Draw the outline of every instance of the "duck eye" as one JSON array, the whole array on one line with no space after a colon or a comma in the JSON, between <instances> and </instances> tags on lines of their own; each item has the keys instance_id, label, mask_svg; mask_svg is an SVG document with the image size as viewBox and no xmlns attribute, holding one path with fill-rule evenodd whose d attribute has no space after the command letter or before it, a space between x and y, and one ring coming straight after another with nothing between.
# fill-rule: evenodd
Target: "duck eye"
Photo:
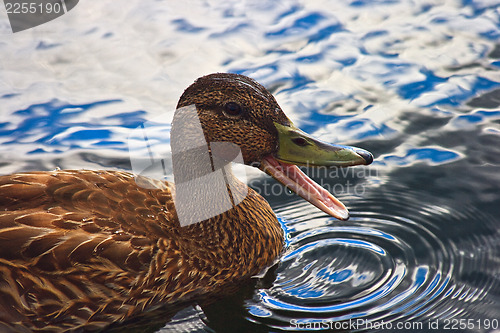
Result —
<instances>
[{"instance_id":1,"label":"duck eye","mask_svg":"<svg viewBox=\"0 0 500 333\"><path fill-rule=\"evenodd\" d=\"M224 110L227 115L232 116L237 116L241 115L242 111L242 110L241 106L237 103L233 102L229 102L224 105Z\"/></svg>"}]
</instances>

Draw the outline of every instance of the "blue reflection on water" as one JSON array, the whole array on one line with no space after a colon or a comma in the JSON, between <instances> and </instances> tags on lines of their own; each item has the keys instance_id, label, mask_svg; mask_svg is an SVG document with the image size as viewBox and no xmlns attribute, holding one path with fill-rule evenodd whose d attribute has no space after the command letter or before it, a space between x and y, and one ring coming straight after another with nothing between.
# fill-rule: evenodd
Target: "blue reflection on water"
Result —
<instances>
[{"instance_id":1,"label":"blue reflection on water","mask_svg":"<svg viewBox=\"0 0 500 333\"><path fill-rule=\"evenodd\" d=\"M293 243L299 243L306 239L316 235L320 235L345 234L357 234L369 236L373 236L396 242L397 238L381 230L359 227L337 227L328 227L316 228L302 233L293 237ZM287 232L296 232L295 228L292 226L287 226Z\"/></svg>"},{"instance_id":2,"label":"blue reflection on water","mask_svg":"<svg viewBox=\"0 0 500 333\"><path fill-rule=\"evenodd\" d=\"M121 103L121 100L107 100L81 104L72 104L55 99L46 103L34 104L25 109L16 111L12 114L22 116L23 120L10 128L11 122L5 121L0 126L0 138L4 138L3 144L23 144L32 145L37 142L41 147L27 152L31 154L49 152L60 152L68 148L79 148L84 142L91 141L94 146L111 146L119 150L127 150L124 140L113 140L113 128L135 128L144 122L145 111L118 112L106 117L94 119L83 116L94 108ZM112 122L113 126L105 125L108 121ZM83 128L80 130L70 131L75 128Z\"/></svg>"},{"instance_id":3,"label":"blue reflection on water","mask_svg":"<svg viewBox=\"0 0 500 333\"><path fill-rule=\"evenodd\" d=\"M183 19L178 19L172 20L172 23L176 26L178 31L186 33L197 33L202 31L205 30L203 27L199 27L192 24L187 20L182 18Z\"/></svg>"},{"instance_id":4,"label":"blue reflection on water","mask_svg":"<svg viewBox=\"0 0 500 333\"><path fill-rule=\"evenodd\" d=\"M374 301L382 298L388 295L404 276L396 274L381 287L369 295L350 301L343 302L342 304L329 305L325 306L303 306L298 304L294 304L283 301L270 296L264 291L259 292L259 295L263 303L271 308L292 310L302 312L308 312L321 313L319 312L329 313L358 307L364 304L368 304ZM357 312L349 316L349 318L353 318L356 316L362 316L365 314Z\"/></svg>"},{"instance_id":5,"label":"blue reflection on water","mask_svg":"<svg viewBox=\"0 0 500 333\"><path fill-rule=\"evenodd\" d=\"M446 81L446 79L436 76L432 71L424 68L420 69L420 73L426 76L424 80L414 82L400 86L397 91L399 95L405 99L410 99L408 100L414 99L426 92L432 91L437 84L441 83Z\"/></svg>"},{"instance_id":6,"label":"blue reflection on water","mask_svg":"<svg viewBox=\"0 0 500 333\"><path fill-rule=\"evenodd\" d=\"M291 233L293 229L289 227L287 221L282 217L278 215L277 214L278 221L280 224L284 232L285 238L285 249L288 248L291 243L290 231Z\"/></svg>"},{"instance_id":7,"label":"blue reflection on water","mask_svg":"<svg viewBox=\"0 0 500 333\"><path fill-rule=\"evenodd\" d=\"M270 311L266 309L261 306L253 305L253 304L247 307L248 311L251 315L253 315L257 317L264 318L272 316L273 313Z\"/></svg>"},{"instance_id":8,"label":"blue reflection on water","mask_svg":"<svg viewBox=\"0 0 500 333\"><path fill-rule=\"evenodd\" d=\"M394 0L374 0L376 1L368 0L356 0L351 2L350 1L350 6L355 7L361 7L377 5L387 5L396 4L400 1Z\"/></svg>"},{"instance_id":9,"label":"blue reflection on water","mask_svg":"<svg viewBox=\"0 0 500 333\"><path fill-rule=\"evenodd\" d=\"M321 29L316 33L312 34L309 38L309 42L317 42L326 39L332 34L343 30L343 28L341 24L333 24Z\"/></svg>"},{"instance_id":10,"label":"blue reflection on water","mask_svg":"<svg viewBox=\"0 0 500 333\"><path fill-rule=\"evenodd\" d=\"M500 111L489 111L481 110L468 114L460 115L453 120L453 125L458 128L473 126L475 126L483 122L495 120L500 118Z\"/></svg>"},{"instance_id":11,"label":"blue reflection on water","mask_svg":"<svg viewBox=\"0 0 500 333\"><path fill-rule=\"evenodd\" d=\"M323 14L316 12L315 13L311 13L292 22L290 26L280 29L276 31L273 31L266 33L266 37L271 38L280 38L287 37L308 32L311 28L315 26L321 21L325 20L327 18Z\"/></svg>"},{"instance_id":12,"label":"blue reflection on water","mask_svg":"<svg viewBox=\"0 0 500 333\"><path fill-rule=\"evenodd\" d=\"M425 148L413 148L408 150L404 156L399 156L393 155L384 157L384 162L392 164L401 166L410 165L417 161L427 161L433 164L437 164L454 161L460 158L459 154L450 150L446 150L440 147L433 148L429 147Z\"/></svg>"},{"instance_id":13,"label":"blue reflection on water","mask_svg":"<svg viewBox=\"0 0 500 333\"><path fill-rule=\"evenodd\" d=\"M496 82L479 76L472 78L472 82L469 87L460 89L451 95L445 98L440 99L426 106L439 105L444 105L457 106L461 104L471 98L475 97L478 93L482 91L489 90L500 87L500 82Z\"/></svg>"},{"instance_id":14,"label":"blue reflection on water","mask_svg":"<svg viewBox=\"0 0 500 333\"><path fill-rule=\"evenodd\" d=\"M328 268L323 268L318 271L316 275L317 277L324 278L335 283L339 283L347 280L351 277L353 276L353 271L350 269L344 269L337 271L335 271L331 272Z\"/></svg>"}]
</instances>

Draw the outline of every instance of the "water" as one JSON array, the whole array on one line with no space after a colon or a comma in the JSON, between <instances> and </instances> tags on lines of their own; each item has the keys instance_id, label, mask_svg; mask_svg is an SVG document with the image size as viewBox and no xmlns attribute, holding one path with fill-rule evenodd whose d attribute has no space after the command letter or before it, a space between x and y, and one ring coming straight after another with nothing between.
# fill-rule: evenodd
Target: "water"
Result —
<instances>
[{"instance_id":1,"label":"water","mask_svg":"<svg viewBox=\"0 0 500 333\"><path fill-rule=\"evenodd\" d=\"M204 73L229 71L249 75L269 88L290 118L304 130L326 141L357 146L370 150L376 158L372 166L324 172L308 171L319 183L335 192L351 211L351 220L344 222L334 220L285 190L269 193L274 181L255 174L250 184L270 201L288 234L288 247L280 262L264 276L231 297L227 297L206 308L188 307L177 314L160 332L187 331L210 332L273 332L312 329L366 330L371 328L415 331L454 328L462 331L485 332L500 328L499 174L500 152L500 2L488 1L298 1L246 3L238 1L196 2L129 1L118 6L113 3L81 3L68 14L38 28L12 35L4 17L0 21L0 134L0 173L61 168L130 169L127 141L130 130L166 110L172 110L184 88Z\"/></svg>"}]
</instances>

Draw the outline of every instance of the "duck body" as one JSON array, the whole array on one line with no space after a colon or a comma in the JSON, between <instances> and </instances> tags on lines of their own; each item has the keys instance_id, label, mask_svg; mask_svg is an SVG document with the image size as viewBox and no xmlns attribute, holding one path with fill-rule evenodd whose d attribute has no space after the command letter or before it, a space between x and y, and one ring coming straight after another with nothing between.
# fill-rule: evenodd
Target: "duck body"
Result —
<instances>
[{"instance_id":1,"label":"duck body","mask_svg":"<svg viewBox=\"0 0 500 333\"><path fill-rule=\"evenodd\" d=\"M230 165L236 155L242 158L238 162L259 168L326 213L340 219L348 219L348 211L340 201L305 175L296 165L329 166L348 166L371 163L373 158L370 153L359 148L330 145L312 138L294 126L268 91L252 79L238 74L212 74L196 80L181 96L173 120L171 133L172 161L176 185L120 171L62 170L22 173L0 176L0 332L75 332L99 330L156 308L196 302L222 294L235 285L250 278L275 262L283 250L284 236L278 220L266 200L233 176ZM210 181L212 174L220 175L215 182Z\"/></svg>"},{"instance_id":2,"label":"duck body","mask_svg":"<svg viewBox=\"0 0 500 333\"><path fill-rule=\"evenodd\" d=\"M75 170L25 173L0 177L0 204L10 210L0 212L0 282L0 327L13 332L34 330L55 331L102 328L113 322L121 321L142 311L162 305L201 297L206 293L222 292L222 286L251 277L273 262L282 250L283 234L277 219L266 201L252 190L240 204L220 217L182 228L178 225L172 198L172 184L158 189L147 189L137 186L133 175L126 172Z\"/></svg>"}]
</instances>

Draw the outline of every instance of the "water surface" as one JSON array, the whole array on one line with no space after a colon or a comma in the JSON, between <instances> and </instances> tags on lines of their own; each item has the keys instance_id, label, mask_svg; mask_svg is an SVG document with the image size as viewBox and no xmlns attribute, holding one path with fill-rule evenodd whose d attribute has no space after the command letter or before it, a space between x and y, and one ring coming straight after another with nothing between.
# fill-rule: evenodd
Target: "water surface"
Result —
<instances>
[{"instance_id":1,"label":"water surface","mask_svg":"<svg viewBox=\"0 0 500 333\"><path fill-rule=\"evenodd\" d=\"M287 233L288 248L279 263L251 285L205 309L190 307L183 310L159 332L275 332L314 329L367 330L426 330L456 328L461 331L485 332L500 328L500 308L500 210L500 3L493 1L298 1L245 3L240 1L206 2L129 1L118 6L113 2L81 3L69 13L48 24L16 34L10 32L6 18L0 19L0 136L0 173L60 168L131 169L127 140L130 131L145 121L174 108L179 95L196 77L213 72L233 72L252 76L271 90L284 110L299 127L325 141L358 146L370 150L376 158L372 166L328 171L307 170L317 181L334 192L349 207L352 219L340 223L285 190L278 190L270 178L251 174L251 186L269 199Z\"/></svg>"}]
</instances>

